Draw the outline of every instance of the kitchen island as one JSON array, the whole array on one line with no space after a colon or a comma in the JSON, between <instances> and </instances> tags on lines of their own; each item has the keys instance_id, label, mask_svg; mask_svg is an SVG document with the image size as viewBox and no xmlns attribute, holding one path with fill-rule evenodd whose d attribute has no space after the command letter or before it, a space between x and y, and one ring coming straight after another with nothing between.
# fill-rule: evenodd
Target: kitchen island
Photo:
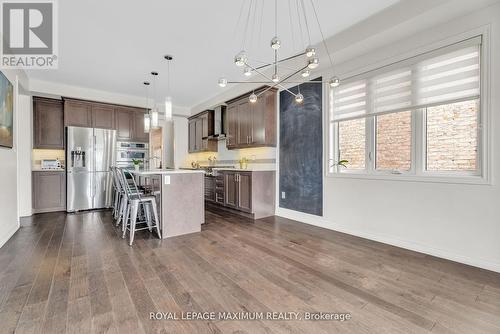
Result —
<instances>
[{"instance_id":1,"label":"kitchen island","mask_svg":"<svg viewBox=\"0 0 500 334\"><path fill-rule=\"evenodd\" d=\"M157 202L160 219L161 234L163 238L178 236L191 233L200 232L205 219L204 204L204 172L200 170L159 169L157 170L145 170L131 171L134 175L139 184L146 184L152 187L157 198Z\"/></svg>"}]
</instances>

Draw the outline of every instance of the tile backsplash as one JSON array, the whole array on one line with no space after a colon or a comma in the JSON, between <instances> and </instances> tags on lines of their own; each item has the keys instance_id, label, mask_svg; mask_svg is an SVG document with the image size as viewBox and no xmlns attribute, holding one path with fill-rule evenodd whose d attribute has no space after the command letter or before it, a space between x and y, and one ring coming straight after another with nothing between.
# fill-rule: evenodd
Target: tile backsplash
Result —
<instances>
[{"instance_id":1,"label":"tile backsplash","mask_svg":"<svg viewBox=\"0 0 500 334\"><path fill-rule=\"evenodd\" d=\"M220 140L218 143L218 152L202 152L189 154L186 162L186 166L190 166L191 162L197 162L203 165L209 165L210 163L209 158L216 158L215 165L237 165L239 160L244 157L248 159L248 164L250 165L254 164L260 167L275 167L276 161L276 148L272 147L266 147L250 148L231 150L227 150L225 140Z\"/></svg>"},{"instance_id":2,"label":"tile backsplash","mask_svg":"<svg viewBox=\"0 0 500 334\"><path fill-rule=\"evenodd\" d=\"M42 165L41 164L41 160L46 159L59 159L64 166L65 164L65 151L63 150L40 149L33 149L32 152L32 164L34 167Z\"/></svg>"}]
</instances>

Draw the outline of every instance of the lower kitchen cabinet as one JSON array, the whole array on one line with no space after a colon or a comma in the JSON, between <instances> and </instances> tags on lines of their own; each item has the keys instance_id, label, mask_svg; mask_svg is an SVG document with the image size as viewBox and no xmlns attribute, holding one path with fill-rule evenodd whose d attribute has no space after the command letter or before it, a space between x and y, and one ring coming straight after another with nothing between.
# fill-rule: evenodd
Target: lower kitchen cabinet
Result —
<instances>
[{"instance_id":1,"label":"lower kitchen cabinet","mask_svg":"<svg viewBox=\"0 0 500 334\"><path fill-rule=\"evenodd\" d=\"M32 193L33 213L37 213L59 211L64 211L66 208L66 173L63 171L32 171Z\"/></svg>"},{"instance_id":2,"label":"lower kitchen cabinet","mask_svg":"<svg viewBox=\"0 0 500 334\"><path fill-rule=\"evenodd\" d=\"M236 213L240 212L255 219L258 219L274 215L275 207L275 171L249 171L223 170L217 172L215 179L215 199L212 201L207 199L207 201L214 203L223 208L228 209Z\"/></svg>"},{"instance_id":3,"label":"lower kitchen cabinet","mask_svg":"<svg viewBox=\"0 0 500 334\"><path fill-rule=\"evenodd\" d=\"M239 175L235 172L223 172L224 180L225 195L224 206L234 208L236 209L238 206L238 201L237 194L238 190L237 175Z\"/></svg>"},{"instance_id":4,"label":"lower kitchen cabinet","mask_svg":"<svg viewBox=\"0 0 500 334\"><path fill-rule=\"evenodd\" d=\"M224 172L225 178L225 189L226 193L225 200L225 204L227 207L231 207L238 210L250 213L252 212L252 181L252 172Z\"/></svg>"}]
</instances>

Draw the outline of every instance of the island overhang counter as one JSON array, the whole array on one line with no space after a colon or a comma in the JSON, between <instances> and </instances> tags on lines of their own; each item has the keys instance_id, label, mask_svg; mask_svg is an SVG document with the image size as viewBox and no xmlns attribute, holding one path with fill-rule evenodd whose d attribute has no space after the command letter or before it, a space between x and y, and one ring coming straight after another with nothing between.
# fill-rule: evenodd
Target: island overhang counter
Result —
<instances>
[{"instance_id":1,"label":"island overhang counter","mask_svg":"<svg viewBox=\"0 0 500 334\"><path fill-rule=\"evenodd\" d=\"M204 172L200 170L164 169L160 170L135 170L131 171L139 184L145 183L153 187L157 200L160 215L161 237L165 238L192 233L200 232L205 219L204 200Z\"/></svg>"}]
</instances>

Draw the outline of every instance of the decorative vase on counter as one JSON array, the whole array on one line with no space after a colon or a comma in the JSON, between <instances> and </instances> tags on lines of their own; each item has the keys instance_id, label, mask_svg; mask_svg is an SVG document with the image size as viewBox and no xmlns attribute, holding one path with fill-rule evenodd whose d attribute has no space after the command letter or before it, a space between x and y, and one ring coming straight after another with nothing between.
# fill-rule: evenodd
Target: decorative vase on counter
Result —
<instances>
[{"instance_id":1,"label":"decorative vase on counter","mask_svg":"<svg viewBox=\"0 0 500 334\"><path fill-rule=\"evenodd\" d=\"M134 167L135 171L139 171L140 167L140 165L139 164L135 164Z\"/></svg>"},{"instance_id":2,"label":"decorative vase on counter","mask_svg":"<svg viewBox=\"0 0 500 334\"><path fill-rule=\"evenodd\" d=\"M239 161L240 169L247 169L248 165L248 161L247 158L243 157L245 158L240 159Z\"/></svg>"}]
</instances>

